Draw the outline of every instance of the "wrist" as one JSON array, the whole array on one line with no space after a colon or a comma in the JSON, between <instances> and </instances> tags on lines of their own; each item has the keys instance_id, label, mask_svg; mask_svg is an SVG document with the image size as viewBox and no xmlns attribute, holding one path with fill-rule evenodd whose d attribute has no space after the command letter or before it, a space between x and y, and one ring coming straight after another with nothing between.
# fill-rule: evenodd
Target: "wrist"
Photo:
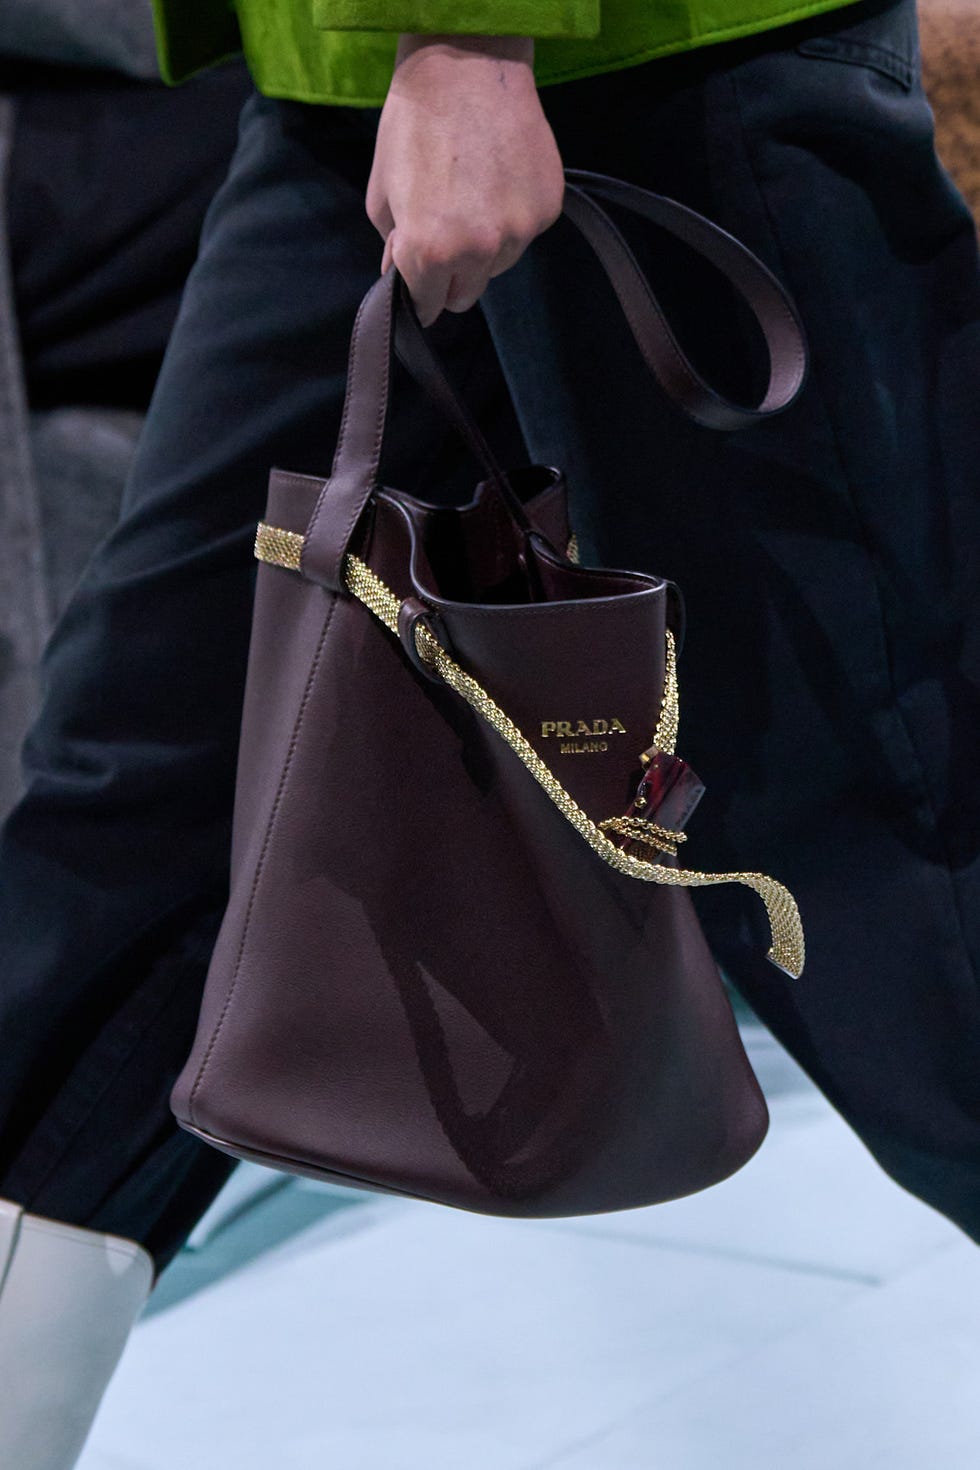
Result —
<instances>
[{"instance_id":1,"label":"wrist","mask_svg":"<svg viewBox=\"0 0 980 1470\"><path fill-rule=\"evenodd\" d=\"M396 74L401 68L414 69L415 65L430 59L439 58L460 62L483 59L500 63L507 71L526 69L533 73L534 51L534 38L523 36L494 36L459 34L419 34L403 33L399 38L395 62Z\"/></svg>"}]
</instances>

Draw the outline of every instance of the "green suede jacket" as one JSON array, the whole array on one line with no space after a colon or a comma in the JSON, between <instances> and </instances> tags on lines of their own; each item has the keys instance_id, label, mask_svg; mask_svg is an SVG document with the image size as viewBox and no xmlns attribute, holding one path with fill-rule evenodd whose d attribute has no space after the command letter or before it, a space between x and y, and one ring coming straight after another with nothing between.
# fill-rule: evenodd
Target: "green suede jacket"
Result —
<instances>
[{"instance_id":1,"label":"green suede jacket","mask_svg":"<svg viewBox=\"0 0 980 1470\"><path fill-rule=\"evenodd\" d=\"M516 34L537 37L535 71L540 85L636 64L657 57L767 29L854 2L850 0L154 0L160 68L166 80L176 82L225 57L243 50L258 88L269 95L319 103L380 107L389 86L398 33Z\"/></svg>"}]
</instances>

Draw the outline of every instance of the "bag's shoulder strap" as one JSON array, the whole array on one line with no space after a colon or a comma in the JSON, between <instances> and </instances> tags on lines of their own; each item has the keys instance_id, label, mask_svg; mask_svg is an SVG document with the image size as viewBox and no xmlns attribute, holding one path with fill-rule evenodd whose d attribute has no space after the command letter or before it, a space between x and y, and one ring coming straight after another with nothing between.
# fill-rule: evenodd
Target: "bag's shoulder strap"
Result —
<instances>
[{"instance_id":1,"label":"bag's shoulder strap","mask_svg":"<svg viewBox=\"0 0 980 1470\"><path fill-rule=\"evenodd\" d=\"M772 273L743 245L713 223L676 202L603 175L567 169L564 211L591 245L609 277L645 361L667 394L689 415L707 426L724 430L744 427L783 409L797 396L806 375L806 348L802 327L791 299ZM322 489L304 541L303 574L337 591L344 587L342 567L355 526L377 482L390 388L391 361L397 323L400 354L496 479L501 474L477 426L436 363L396 271L390 267L363 299L352 334L346 397L331 477ZM753 312L767 344L770 361L769 384L757 406L734 405L706 384L680 348L649 284L623 236L597 200L602 196L647 218L685 242L725 276Z\"/></svg>"}]
</instances>

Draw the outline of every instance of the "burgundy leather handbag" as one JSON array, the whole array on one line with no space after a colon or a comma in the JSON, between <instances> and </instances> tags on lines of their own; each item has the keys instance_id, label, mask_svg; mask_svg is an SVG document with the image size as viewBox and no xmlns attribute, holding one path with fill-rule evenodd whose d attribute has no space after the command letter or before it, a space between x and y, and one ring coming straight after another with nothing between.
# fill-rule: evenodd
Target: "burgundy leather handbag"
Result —
<instances>
[{"instance_id":1,"label":"burgundy leather handbag","mask_svg":"<svg viewBox=\"0 0 980 1470\"><path fill-rule=\"evenodd\" d=\"M237 781L230 899L207 979L196 1040L171 1096L180 1126L227 1153L302 1174L499 1215L560 1217L668 1201L720 1181L746 1162L763 1140L769 1117L687 889L734 880L756 890L769 909L773 961L794 976L803 968L803 938L793 897L766 875L697 873L677 863L701 784L675 752L680 602L670 582L641 572L578 565L560 470L535 465L504 473L434 360L396 272L390 269L365 295L353 332L344 414L330 479L272 471L266 519L257 530L258 579ZM565 209L606 267L644 357L666 391L695 419L731 429L783 408L798 394L806 366L802 333L787 295L763 265L731 237L684 207L605 176L568 171ZM758 408L735 407L706 387L678 347L635 260L599 198L642 213L707 257L745 297L770 347L770 385ZM377 482L393 349L442 405L486 468L468 504L440 508Z\"/></svg>"}]
</instances>

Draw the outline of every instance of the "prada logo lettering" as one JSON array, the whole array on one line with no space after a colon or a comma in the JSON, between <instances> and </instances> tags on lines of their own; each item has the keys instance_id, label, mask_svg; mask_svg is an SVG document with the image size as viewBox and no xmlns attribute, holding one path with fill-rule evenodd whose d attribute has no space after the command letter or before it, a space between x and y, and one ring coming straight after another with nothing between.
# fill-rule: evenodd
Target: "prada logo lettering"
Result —
<instances>
[{"instance_id":1,"label":"prada logo lettering","mask_svg":"<svg viewBox=\"0 0 980 1470\"><path fill-rule=\"evenodd\" d=\"M576 754L597 753L609 750L608 735L628 733L622 721L615 717L610 719L597 718L590 721L582 719L575 721L542 721L541 726L541 738L555 738L560 741L559 754Z\"/></svg>"}]
</instances>

